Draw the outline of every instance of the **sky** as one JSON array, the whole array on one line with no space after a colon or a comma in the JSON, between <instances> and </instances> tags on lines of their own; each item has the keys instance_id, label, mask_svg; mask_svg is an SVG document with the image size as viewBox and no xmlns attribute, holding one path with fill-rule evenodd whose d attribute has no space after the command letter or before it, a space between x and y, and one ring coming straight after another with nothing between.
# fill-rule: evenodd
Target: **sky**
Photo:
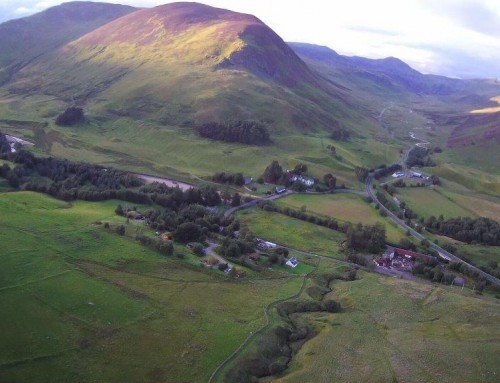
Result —
<instances>
[{"instance_id":1,"label":"sky","mask_svg":"<svg viewBox=\"0 0 500 383\"><path fill-rule=\"evenodd\" d=\"M327 46L341 54L372 58L397 57L421 72L460 78L500 78L500 0L306 0L198 0L209 5L255 15L269 26L287 42L303 42ZM0 22L29 15L61 3L61 0L0 0ZM150 7L171 2L166 0L100 0L106 2L126 4L138 7Z\"/></svg>"}]
</instances>

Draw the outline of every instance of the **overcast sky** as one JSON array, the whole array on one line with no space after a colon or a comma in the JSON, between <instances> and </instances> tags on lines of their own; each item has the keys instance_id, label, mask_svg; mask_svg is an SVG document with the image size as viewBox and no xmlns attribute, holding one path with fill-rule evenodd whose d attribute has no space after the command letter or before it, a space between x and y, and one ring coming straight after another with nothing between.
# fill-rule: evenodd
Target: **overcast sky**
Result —
<instances>
[{"instance_id":1,"label":"overcast sky","mask_svg":"<svg viewBox=\"0 0 500 383\"><path fill-rule=\"evenodd\" d=\"M500 78L500 0L293 0L207 0L199 2L219 7L255 15L268 25L286 41L303 42L325 45L342 54L379 58L391 56L399 58L423 73L431 73L463 78L480 77ZM29 15L62 2L61 0L0 0L0 22ZM170 2L166 0L101 0L105 2L127 4L139 7L149 7Z\"/></svg>"}]
</instances>

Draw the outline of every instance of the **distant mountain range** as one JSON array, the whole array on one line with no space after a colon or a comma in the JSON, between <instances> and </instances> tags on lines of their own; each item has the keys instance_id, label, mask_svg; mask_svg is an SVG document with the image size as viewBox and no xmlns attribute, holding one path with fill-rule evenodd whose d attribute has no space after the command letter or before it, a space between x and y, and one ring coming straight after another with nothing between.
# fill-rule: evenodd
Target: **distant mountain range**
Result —
<instances>
[{"instance_id":1,"label":"distant mountain range","mask_svg":"<svg viewBox=\"0 0 500 383\"><path fill-rule=\"evenodd\" d=\"M67 105L81 105L99 120L120 116L135 119L144 119L171 126L189 126L210 121L245 120L262 121L276 131L312 131L340 125L352 130L378 125L370 102L380 103L385 100L428 96L456 102L463 111L489 104L488 99L498 93L500 84L485 80L460 80L420 73L394 57L380 60L341 56L329 48L299 43L286 44L279 36L256 17L194 3L174 3L147 9L103 3L73 2L57 6L32 16L0 24L0 89L16 95L51 95Z\"/></svg>"}]
</instances>

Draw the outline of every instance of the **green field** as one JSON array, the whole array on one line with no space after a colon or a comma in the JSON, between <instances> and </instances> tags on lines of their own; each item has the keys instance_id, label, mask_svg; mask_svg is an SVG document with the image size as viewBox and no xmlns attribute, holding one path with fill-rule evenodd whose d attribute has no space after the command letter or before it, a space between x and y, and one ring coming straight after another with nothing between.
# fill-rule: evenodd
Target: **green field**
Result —
<instances>
[{"instance_id":1,"label":"green field","mask_svg":"<svg viewBox=\"0 0 500 383\"><path fill-rule=\"evenodd\" d=\"M445 218L466 217L474 217L478 216L471 210L463 207L454 202L452 198L445 195L436 190L424 188L410 188L397 188L397 196L400 200L405 202L418 216L427 218L431 216L438 217L441 213Z\"/></svg>"},{"instance_id":2,"label":"green field","mask_svg":"<svg viewBox=\"0 0 500 383\"><path fill-rule=\"evenodd\" d=\"M263 324L263 308L271 301L292 295L298 290L301 279L290 274L276 273L277 278L264 274L258 279L234 282L216 273L174 258L167 258L139 245L136 241L111 233L93 222L119 219L114 215L115 201L97 203L81 202L66 203L35 193L17 192L0 194L0 271L0 301L3 308L0 324L0 350L1 380L10 382L99 381L121 382L168 381L206 382L212 370L237 347L248 334ZM175 252L186 252L185 247L177 246Z\"/></svg>"},{"instance_id":3,"label":"green field","mask_svg":"<svg viewBox=\"0 0 500 383\"><path fill-rule=\"evenodd\" d=\"M258 209L250 209L237 212L237 217L253 231L255 235L269 241L288 246L295 249L306 251L338 259L344 259L344 255L340 253L340 243L345 239L345 235L339 232L322 227L277 213L271 213Z\"/></svg>"},{"instance_id":4,"label":"green field","mask_svg":"<svg viewBox=\"0 0 500 383\"><path fill-rule=\"evenodd\" d=\"M498 354L500 350L500 329L498 322L500 307L497 300L477 297L470 293L462 294L459 289L378 276L359 272L361 278L353 282L334 281L331 286L334 290L327 296L341 301L344 311L338 314L321 313L295 314L294 321L300 325L313 325L318 334L304 345L293 359L287 371L280 377L264 379L265 383L343 382L496 382L500 373Z\"/></svg>"},{"instance_id":5,"label":"green field","mask_svg":"<svg viewBox=\"0 0 500 383\"><path fill-rule=\"evenodd\" d=\"M399 229L390 221L381 217L377 210L373 206L366 203L364 197L355 194L337 193L338 194L315 195L293 194L284 198L277 200L276 204L281 207L289 207L295 209L300 209L305 206L307 213L325 217L333 217L342 222L360 223L373 225L378 222L383 223L386 229L387 240L393 243L397 243L401 238L405 237L405 233Z\"/></svg>"}]
</instances>

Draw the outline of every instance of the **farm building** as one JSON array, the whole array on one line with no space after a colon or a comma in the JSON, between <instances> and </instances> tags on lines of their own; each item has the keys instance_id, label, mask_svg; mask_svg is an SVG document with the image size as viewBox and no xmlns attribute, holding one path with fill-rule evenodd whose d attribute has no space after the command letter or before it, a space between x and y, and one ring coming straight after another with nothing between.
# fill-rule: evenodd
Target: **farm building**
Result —
<instances>
[{"instance_id":1,"label":"farm building","mask_svg":"<svg viewBox=\"0 0 500 383\"><path fill-rule=\"evenodd\" d=\"M291 257L286 263L287 266L294 268L297 266L298 266L299 262L298 261L295 257Z\"/></svg>"},{"instance_id":2,"label":"farm building","mask_svg":"<svg viewBox=\"0 0 500 383\"><path fill-rule=\"evenodd\" d=\"M245 176L244 178L243 176L244 184L247 185L253 182L253 178L248 176Z\"/></svg>"}]
</instances>

